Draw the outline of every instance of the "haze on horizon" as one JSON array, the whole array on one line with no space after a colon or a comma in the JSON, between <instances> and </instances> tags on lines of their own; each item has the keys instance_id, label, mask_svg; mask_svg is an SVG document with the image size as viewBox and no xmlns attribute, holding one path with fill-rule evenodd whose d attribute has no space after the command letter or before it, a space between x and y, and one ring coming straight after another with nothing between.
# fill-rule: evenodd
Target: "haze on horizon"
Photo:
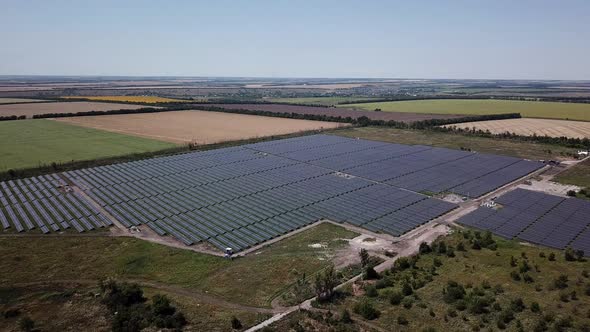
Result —
<instances>
[{"instance_id":1,"label":"haze on horizon","mask_svg":"<svg viewBox=\"0 0 590 332\"><path fill-rule=\"evenodd\" d=\"M333 1L214 1L95 1L91 3L66 1L2 1L0 15L0 37L3 43L0 53L0 75L73 75L153 76L299 77L364 78L376 77L486 79L557 79L590 80L590 22L587 18L590 2L581 0L555 1L542 0L473 2L469 1Z\"/></svg>"}]
</instances>

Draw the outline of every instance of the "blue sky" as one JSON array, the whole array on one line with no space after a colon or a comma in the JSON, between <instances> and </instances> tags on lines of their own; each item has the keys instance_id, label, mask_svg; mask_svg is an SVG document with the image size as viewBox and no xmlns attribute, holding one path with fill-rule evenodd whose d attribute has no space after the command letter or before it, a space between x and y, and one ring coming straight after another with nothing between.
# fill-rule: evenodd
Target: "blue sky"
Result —
<instances>
[{"instance_id":1,"label":"blue sky","mask_svg":"<svg viewBox=\"0 0 590 332\"><path fill-rule=\"evenodd\" d=\"M216 1L73 1L0 0L0 75L29 74L62 75L160 75L185 76L322 77L470 78L561 79L590 79L590 1L579 0L403 1L279 1Z\"/></svg>"}]
</instances>

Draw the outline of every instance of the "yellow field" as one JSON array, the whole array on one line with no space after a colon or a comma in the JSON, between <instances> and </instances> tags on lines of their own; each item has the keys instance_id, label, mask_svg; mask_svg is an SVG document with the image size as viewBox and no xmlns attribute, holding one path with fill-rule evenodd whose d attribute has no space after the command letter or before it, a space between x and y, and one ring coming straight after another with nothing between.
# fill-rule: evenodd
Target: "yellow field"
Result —
<instances>
[{"instance_id":1,"label":"yellow field","mask_svg":"<svg viewBox=\"0 0 590 332\"><path fill-rule=\"evenodd\" d=\"M456 127L466 129L488 130L494 134L499 134L507 132L525 136L530 136L534 135L541 136L559 137L580 138L590 137L590 122L545 119L530 119L521 118L517 119L497 120L488 121L471 122L448 125L444 127Z\"/></svg>"},{"instance_id":2,"label":"yellow field","mask_svg":"<svg viewBox=\"0 0 590 332\"><path fill-rule=\"evenodd\" d=\"M188 100L176 99L167 98L154 96L66 96L62 99L85 99L97 101L107 101L124 102L147 103L157 103L180 102L189 102Z\"/></svg>"}]
</instances>

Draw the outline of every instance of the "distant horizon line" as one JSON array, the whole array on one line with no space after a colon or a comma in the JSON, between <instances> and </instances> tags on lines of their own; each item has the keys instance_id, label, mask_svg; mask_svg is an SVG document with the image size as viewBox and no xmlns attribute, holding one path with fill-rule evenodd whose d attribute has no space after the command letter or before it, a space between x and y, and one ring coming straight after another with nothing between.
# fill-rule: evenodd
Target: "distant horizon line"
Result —
<instances>
[{"instance_id":1,"label":"distant horizon line","mask_svg":"<svg viewBox=\"0 0 590 332\"><path fill-rule=\"evenodd\" d=\"M304 80L308 79L317 80L435 80L458 81L543 81L541 82L554 81L583 82L590 82L590 79L560 79L538 78L431 78L409 77L319 77L275 76L212 76L208 75L202 76L180 75L109 75L87 74L68 75L56 74L0 74L0 78L36 77L40 78L44 77L51 78L155 78L168 78L223 79L271 79L275 80L280 79L293 79Z\"/></svg>"}]
</instances>

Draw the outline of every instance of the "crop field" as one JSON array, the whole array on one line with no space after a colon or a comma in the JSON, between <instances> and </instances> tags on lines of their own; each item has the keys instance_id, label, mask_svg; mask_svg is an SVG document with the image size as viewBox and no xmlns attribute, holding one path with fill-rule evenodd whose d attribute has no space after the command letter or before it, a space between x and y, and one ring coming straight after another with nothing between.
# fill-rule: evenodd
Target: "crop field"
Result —
<instances>
[{"instance_id":1,"label":"crop field","mask_svg":"<svg viewBox=\"0 0 590 332\"><path fill-rule=\"evenodd\" d=\"M0 98L0 105L3 104L10 104L23 103L27 103L44 102L48 100L34 99L14 98Z\"/></svg>"},{"instance_id":2,"label":"crop field","mask_svg":"<svg viewBox=\"0 0 590 332\"><path fill-rule=\"evenodd\" d=\"M494 134L499 134L507 132L525 136L532 136L534 135L541 136L579 138L585 138L590 137L590 122L542 119L521 118L519 119L493 120L489 121L471 122L448 125L445 127L454 127L466 129L470 129L474 128L477 130L489 131Z\"/></svg>"},{"instance_id":3,"label":"crop field","mask_svg":"<svg viewBox=\"0 0 590 332\"><path fill-rule=\"evenodd\" d=\"M9 169L15 169L37 167L43 164L47 165L53 162L66 162L74 160L87 160L105 157L159 150L176 146L170 143L75 126L49 120L28 120L24 121L12 121L0 122L0 171L5 171Z\"/></svg>"},{"instance_id":4,"label":"crop field","mask_svg":"<svg viewBox=\"0 0 590 332\"><path fill-rule=\"evenodd\" d=\"M339 104L343 102L368 102L377 98L363 97L296 97L292 98L269 98L263 100L270 102L284 103L299 104L306 104L317 105L330 106Z\"/></svg>"},{"instance_id":5,"label":"crop field","mask_svg":"<svg viewBox=\"0 0 590 332\"><path fill-rule=\"evenodd\" d=\"M561 146L537 143L533 142L527 142L481 137L466 136L458 134L423 130L413 130L377 127L363 127L361 128L353 128L338 130L336 134L348 137L382 141L403 144L413 144L426 145L456 149L467 149L479 152L505 155L535 160L552 160L556 159L563 160L572 159L578 150Z\"/></svg>"},{"instance_id":6,"label":"crop field","mask_svg":"<svg viewBox=\"0 0 590 332\"><path fill-rule=\"evenodd\" d=\"M54 102L50 103L38 103L16 104L0 105L0 116L8 116L15 115L19 116L24 115L29 118L34 115L52 113L72 113L94 111L104 111L124 109L129 109L131 110L146 107L143 105L137 105L94 102Z\"/></svg>"},{"instance_id":7,"label":"crop field","mask_svg":"<svg viewBox=\"0 0 590 332\"><path fill-rule=\"evenodd\" d=\"M108 101L121 102L144 103L158 103L181 102L190 102L193 100L188 100L167 98L154 96L66 96L62 99L86 99L96 101Z\"/></svg>"},{"instance_id":8,"label":"crop field","mask_svg":"<svg viewBox=\"0 0 590 332\"><path fill-rule=\"evenodd\" d=\"M442 114L486 115L490 114L519 113L524 117L578 120L586 121L590 121L590 104L585 104L550 102L516 101L502 100L466 100L455 99L451 100L425 100L403 101L350 104L351 105L340 105L339 107L353 108L368 111L373 111L380 108L383 112L398 112Z\"/></svg>"},{"instance_id":9,"label":"crop field","mask_svg":"<svg viewBox=\"0 0 590 332\"><path fill-rule=\"evenodd\" d=\"M195 142L199 144L204 144L292 133L313 130L336 128L346 126L340 123L278 118L204 111L175 111L169 112L142 114L110 115L64 118L57 119L57 121L86 127L156 139L176 143L182 143Z\"/></svg>"},{"instance_id":10,"label":"crop field","mask_svg":"<svg viewBox=\"0 0 590 332\"><path fill-rule=\"evenodd\" d=\"M395 121L406 122L412 122L430 119L449 119L463 117L459 115L443 114L398 113L392 112L368 112L346 108L323 107L305 106L276 104L193 104L197 107L209 107L213 106L222 108L239 110L240 109L264 111L279 113L287 113L306 114L347 118L345 117L357 118L365 116L373 120Z\"/></svg>"}]
</instances>

